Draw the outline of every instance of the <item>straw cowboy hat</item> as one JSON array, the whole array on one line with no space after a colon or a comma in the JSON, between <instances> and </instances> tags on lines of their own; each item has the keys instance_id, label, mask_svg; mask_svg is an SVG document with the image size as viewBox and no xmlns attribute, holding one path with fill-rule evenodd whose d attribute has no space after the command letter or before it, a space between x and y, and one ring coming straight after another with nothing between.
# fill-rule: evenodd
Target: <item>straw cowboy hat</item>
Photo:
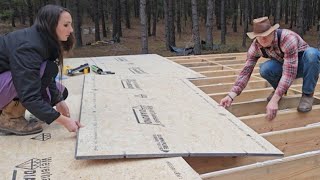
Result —
<instances>
[{"instance_id":1,"label":"straw cowboy hat","mask_svg":"<svg viewBox=\"0 0 320 180\"><path fill-rule=\"evenodd\" d=\"M250 39L253 39L257 37L258 36L266 36L270 34L272 32L280 27L280 25L278 24L273 25L275 26L271 26L271 24L268 18L269 17L262 17L253 20L253 32L248 32L247 34Z\"/></svg>"}]
</instances>

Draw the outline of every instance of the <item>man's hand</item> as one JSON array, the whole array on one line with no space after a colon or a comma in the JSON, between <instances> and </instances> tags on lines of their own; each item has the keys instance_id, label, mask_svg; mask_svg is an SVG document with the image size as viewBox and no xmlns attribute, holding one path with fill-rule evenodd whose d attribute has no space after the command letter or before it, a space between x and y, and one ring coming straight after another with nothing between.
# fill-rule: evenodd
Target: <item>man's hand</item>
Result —
<instances>
[{"instance_id":1,"label":"man's hand","mask_svg":"<svg viewBox=\"0 0 320 180\"><path fill-rule=\"evenodd\" d=\"M272 98L269 102L266 108L266 118L271 121L272 120L276 117L278 109L278 103L281 98L281 97L276 94L274 94Z\"/></svg>"},{"instance_id":2,"label":"man's hand","mask_svg":"<svg viewBox=\"0 0 320 180\"><path fill-rule=\"evenodd\" d=\"M66 101L62 101L58 103L57 102L56 107L57 111L61 114L67 117L70 117L70 114L69 109L66 103L64 102Z\"/></svg>"},{"instance_id":3,"label":"man's hand","mask_svg":"<svg viewBox=\"0 0 320 180\"><path fill-rule=\"evenodd\" d=\"M228 96L225 97L221 100L219 105L224 106L222 107L227 108L231 106L233 100Z\"/></svg>"},{"instance_id":4,"label":"man's hand","mask_svg":"<svg viewBox=\"0 0 320 180\"><path fill-rule=\"evenodd\" d=\"M278 103L277 103L270 101L267 106L266 109L267 113L266 117L268 120L272 120L276 117L278 109Z\"/></svg>"},{"instance_id":5,"label":"man's hand","mask_svg":"<svg viewBox=\"0 0 320 180\"><path fill-rule=\"evenodd\" d=\"M227 93L229 94L221 100L219 105L225 107L223 108L227 108L230 107L233 101L233 100L237 95L237 94L233 92L229 92L231 93Z\"/></svg>"}]
</instances>

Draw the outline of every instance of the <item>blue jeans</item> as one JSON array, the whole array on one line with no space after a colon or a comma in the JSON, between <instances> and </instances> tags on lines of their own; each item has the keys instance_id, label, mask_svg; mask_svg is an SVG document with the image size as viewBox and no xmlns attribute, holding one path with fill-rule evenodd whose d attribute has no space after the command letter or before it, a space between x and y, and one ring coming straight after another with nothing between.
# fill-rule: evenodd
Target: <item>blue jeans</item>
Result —
<instances>
[{"instance_id":1,"label":"blue jeans","mask_svg":"<svg viewBox=\"0 0 320 180\"><path fill-rule=\"evenodd\" d=\"M313 93L318 80L320 69L320 53L317 49L310 47L303 52L305 53L299 53L298 58L298 71L296 77L297 78L303 78L303 81L302 92L306 94L310 94ZM274 89L276 89L281 78L283 69L283 63L278 61L279 60L271 59L260 65L260 75L270 83Z\"/></svg>"}]
</instances>

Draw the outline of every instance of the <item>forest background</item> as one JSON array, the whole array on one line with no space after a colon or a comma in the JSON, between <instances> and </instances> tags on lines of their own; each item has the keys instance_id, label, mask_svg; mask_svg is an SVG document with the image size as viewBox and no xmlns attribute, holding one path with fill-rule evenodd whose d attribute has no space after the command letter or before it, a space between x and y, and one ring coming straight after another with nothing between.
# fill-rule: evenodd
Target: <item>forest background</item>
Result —
<instances>
[{"instance_id":1,"label":"forest background","mask_svg":"<svg viewBox=\"0 0 320 180\"><path fill-rule=\"evenodd\" d=\"M39 9L46 4L58 4L71 10L73 18L74 33L77 40L76 47L73 53L73 57L87 57L152 53L164 56L173 56L177 54L170 51L170 47L186 48L193 47L193 54L201 54L245 52L252 41L246 36L246 32L252 31L251 21L256 17L268 16L272 24L279 23L281 28L291 29L304 38L307 43L314 47L320 48L320 0L80 0L0 0L0 35L19 29L31 26Z\"/></svg>"}]
</instances>

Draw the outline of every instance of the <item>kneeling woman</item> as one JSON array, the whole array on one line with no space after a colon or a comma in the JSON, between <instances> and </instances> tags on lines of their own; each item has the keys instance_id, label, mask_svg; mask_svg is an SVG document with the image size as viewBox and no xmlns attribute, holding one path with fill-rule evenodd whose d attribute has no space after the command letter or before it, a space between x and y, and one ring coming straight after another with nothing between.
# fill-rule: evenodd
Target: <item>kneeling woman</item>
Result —
<instances>
[{"instance_id":1,"label":"kneeling woman","mask_svg":"<svg viewBox=\"0 0 320 180\"><path fill-rule=\"evenodd\" d=\"M36 117L50 125L54 120L72 132L76 132L82 125L76 120L70 118L69 108L64 101L68 94L67 89L55 81L58 71L58 66L62 66L63 62L63 52L67 52L71 50L74 44L73 30L71 25L72 21L70 11L59 6L51 5L47 5L40 9L34 24L32 27L16 31L0 37L0 131L20 135L25 135L37 133L42 131L41 123L36 121L29 122L24 117L26 109ZM56 105L56 110L52 107Z\"/></svg>"}]
</instances>

